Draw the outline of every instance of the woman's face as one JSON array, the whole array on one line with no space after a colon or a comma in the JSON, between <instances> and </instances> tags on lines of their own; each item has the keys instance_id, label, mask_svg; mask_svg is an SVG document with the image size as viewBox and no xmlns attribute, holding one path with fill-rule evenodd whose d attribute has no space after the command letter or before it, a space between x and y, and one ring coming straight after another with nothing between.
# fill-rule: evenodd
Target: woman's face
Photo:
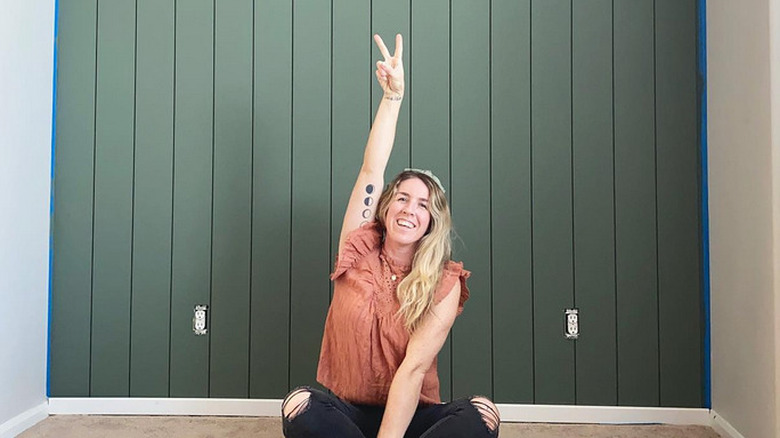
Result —
<instances>
[{"instance_id":1,"label":"woman's face","mask_svg":"<svg viewBox=\"0 0 780 438\"><path fill-rule=\"evenodd\" d=\"M391 201L385 219L385 225L387 233L386 238L398 244L405 245L416 243L424 236L430 223L429 200L429 190L422 180L413 177L405 180L400 183Z\"/></svg>"}]
</instances>

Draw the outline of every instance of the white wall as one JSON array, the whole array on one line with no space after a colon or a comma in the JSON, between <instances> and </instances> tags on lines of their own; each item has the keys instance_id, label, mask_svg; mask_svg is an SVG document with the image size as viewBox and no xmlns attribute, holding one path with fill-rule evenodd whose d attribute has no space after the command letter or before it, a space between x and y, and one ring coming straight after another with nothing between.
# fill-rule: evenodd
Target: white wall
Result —
<instances>
[{"instance_id":1,"label":"white wall","mask_svg":"<svg viewBox=\"0 0 780 438\"><path fill-rule=\"evenodd\" d=\"M775 437L780 437L780 0L770 0L770 61L771 93L772 155L773 176L772 180L773 198L773 236L774 309L775 331L774 329L775 358L774 394L775 410Z\"/></svg>"},{"instance_id":2,"label":"white wall","mask_svg":"<svg viewBox=\"0 0 780 438\"><path fill-rule=\"evenodd\" d=\"M49 218L54 10L54 0L0 0L0 111L0 358L0 425L24 412L45 402L48 293Z\"/></svg>"},{"instance_id":3,"label":"white wall","mask_svg":"<svg viewBox=\"0 0 780 438\"><path fill-rule=\"evenodd\" d=\"M773 184L780 175L780 168L773 161L772 112L770 85L780 85L770 67L770 3L777 0L707 0L708 139L712 320L712 401L714 410L747 438L776 437L777 423L776 385L775 380L777 343L775 321L777 314L775 303L776 290L774 272L776 264L773 231L777 193L773 194Z\"/></svg>"}]
</instances>

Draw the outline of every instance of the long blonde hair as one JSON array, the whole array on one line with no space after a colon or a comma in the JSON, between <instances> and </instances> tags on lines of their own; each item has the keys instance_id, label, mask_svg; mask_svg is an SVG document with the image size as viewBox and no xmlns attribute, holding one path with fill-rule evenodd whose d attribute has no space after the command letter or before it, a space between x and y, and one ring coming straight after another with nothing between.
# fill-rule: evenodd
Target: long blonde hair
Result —
<instances>
[{"instance_id":1,"label":"long blonde hair","mask_svg":"<svg viewBox=\"0 0 780 438\"><path fill-rule=\"evenodd\" d=\"M383 233L386 231L385 216L401 182L411 178L418 178L426 185L429 191L428 207L430 214L429 228L419 242L412 263L411 272L399 284L396 291L400 306L398 313L408 331L413 332L419 325L422 319L432 306L436 289L441 279L445 263L451 259L451 234L452 224L449 206L443 191L432 178L421 172L407 170L397 175L384 190L379 199L377 210L377 220Z\"/></svg>"}]
</instances>

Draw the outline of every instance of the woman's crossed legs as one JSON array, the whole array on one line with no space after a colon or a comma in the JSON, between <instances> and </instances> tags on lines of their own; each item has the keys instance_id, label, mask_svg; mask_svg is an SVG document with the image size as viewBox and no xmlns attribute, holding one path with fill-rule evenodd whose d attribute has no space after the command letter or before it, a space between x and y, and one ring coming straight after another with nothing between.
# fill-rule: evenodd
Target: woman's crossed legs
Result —
<instances>
[{"instance_id":1,"label":"woman's crossed legs","mask_svg":"<svg viewBox=\"0 0 780 438\"><path fill-rule=\"evenodd\" d=\"M344 401L333 395L308 387L301 387L289 393L282 404L283 430L286 438L372 438L376 436L384 413L384 406L353 405ZM426 405L418 408L407 430L405 438L497 438L500 419L498 411L491 401L484 397L470 397L456 400L450 403L435 405Z\"/></svg>"}]
</instances>

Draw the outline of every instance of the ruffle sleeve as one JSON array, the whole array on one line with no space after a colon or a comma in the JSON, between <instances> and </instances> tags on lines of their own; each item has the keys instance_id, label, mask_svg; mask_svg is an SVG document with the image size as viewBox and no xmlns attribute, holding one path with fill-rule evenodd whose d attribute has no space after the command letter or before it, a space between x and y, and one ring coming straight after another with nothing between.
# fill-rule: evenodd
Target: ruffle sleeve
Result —
<instances>
[{"instance_id":1,"label":"ruffle sleeve","mask_svg":"<svg viewBox=\"0 0 780 438\"><path fill-rule=\"evenodd\" d=\"M441 302L452 290L456 281L460 281L460 296L458 308L458 315L462 314L464 304L469 297L469 290L465 281L470 277L471 272L463 268L463 262L448 261L445 265L443 275L439 285L434 295L434 304Z\"/></svg>"},{"instance_id":2,"label":"ruffle sleeve","mask_svg":"<svg viewBox=\"0 0 780 438\"><path fill-rule=\"evenodd\" d=\"M330 277L333 281L353 267L368 254L378 248L381 242L381 235L376 222L371 222L353 230L347 236L339 254L337 255L334 270Z\"/></svg>"}]
</instances>

